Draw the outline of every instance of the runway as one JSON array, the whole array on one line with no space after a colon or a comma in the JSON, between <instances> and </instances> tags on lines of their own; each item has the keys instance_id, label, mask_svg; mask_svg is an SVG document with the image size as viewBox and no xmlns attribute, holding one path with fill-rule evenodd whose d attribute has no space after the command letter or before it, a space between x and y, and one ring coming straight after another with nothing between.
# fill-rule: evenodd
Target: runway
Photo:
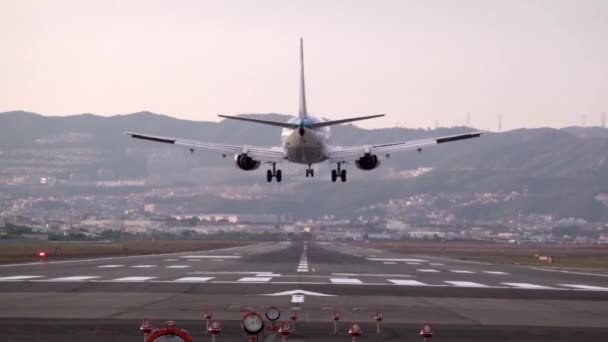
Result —
<instances>
[{"instance_id":1,"label":"runway","mask_svg":"<svg viewBox=\"0 0 608 342\"><path fill-rule=\"evenodd\" d=\"M333 337L332 311L341 311L343 331L349 322L356 321L364 325L364 339L399 340L417 340L418 326L426 321L434 323L437 341L505 340L556 341L601 341L608 337L608 275L602 272L552 269L470 262L423 255L406 255L336 243L265 243L212 251L57 262L0 265L0 317L8 340L41 340L41 333L49 341L64 341L69 330L77 340L107 341L104 332L110 332L114 341L129 341L141 338L137 330L140 320L147 316L158 324L171 319L199 334L202 311L209 310L226 326L223 340L244 340L237 325L244 312L253 309L263 313L268 306L277 305L285 315L295 308L299 313L297 340L345 340L347 335ZM376 337L373 316L376 311L384 312L384 336ZM267 334L264 339L275 339L275 334Z\"/></svg>"}]
</instances>

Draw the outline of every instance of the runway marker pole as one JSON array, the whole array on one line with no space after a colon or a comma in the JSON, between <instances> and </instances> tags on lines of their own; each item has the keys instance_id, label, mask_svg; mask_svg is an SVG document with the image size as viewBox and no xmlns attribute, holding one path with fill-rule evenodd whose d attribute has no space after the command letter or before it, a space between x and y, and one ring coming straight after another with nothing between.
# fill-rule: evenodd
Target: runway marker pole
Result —
<instances>
[{"instance_id":1,"label":"runway marker pole","mask_svg":"<svg viewBox=\"0 0 608 342\"><path fill-rule=\"evenodd\" d=\"M332 318L334 322L334 335L338 335L338 326L340 318L340 312L338 311L334 311L332 315Z\"/></svg>"},{"instance_id":2,"label":"runway marker pole","mask_svg":"<svg viewBox=\"0 0 608 342\"><path fill-rule=\"evenodd\" d=\"M381 330L381 322L383 318L383 314L380 312L376 312L374 316L374 318L376 321L376 334L377 336L381 336L382 335Z\"/></svg>"}]
</instances>

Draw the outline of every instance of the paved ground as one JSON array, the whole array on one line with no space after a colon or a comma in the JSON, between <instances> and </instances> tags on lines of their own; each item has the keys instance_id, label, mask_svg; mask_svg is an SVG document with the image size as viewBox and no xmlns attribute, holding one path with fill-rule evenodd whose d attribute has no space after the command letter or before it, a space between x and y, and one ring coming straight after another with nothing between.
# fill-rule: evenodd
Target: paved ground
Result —
<instances>
[{"instance_id":1,"label":"paved ground","mask_svg":"<svg viewBox=\"0 0 608 342\"><path fill-rule=\"evenodd\" d=\"M133 341L141 338L137 330L141 318L150 317L158 324L171 318L195 334L200 342L201 311L210 310L224 325L224 332L219 340L243 341L238 321L247 310L265 311L270 304L282 308L284 317L291 310L299 311L298 332L291 340L348 340L344 332L350 321L362 322L364 329L363 340L416 341L419 324L427 320L435 326L435 341L471 341L480 340L503 341L608 341L608 276L599 272L579 270L558 270L468 262L421 255L398 255L383 251L337 244L270 243L197 253L125 257L65 262L0 265L0 328L3 332L3 341L108 341ZM372 315L377 309L384 313L384 336L376 337ZM330 318L334 310L342 312L342 335L332 336L333 324ZM304 294L304 303L295 303L298 294ZM275 334L266 334L264 340L276 340Z\"/></svg>"}]
</instances>

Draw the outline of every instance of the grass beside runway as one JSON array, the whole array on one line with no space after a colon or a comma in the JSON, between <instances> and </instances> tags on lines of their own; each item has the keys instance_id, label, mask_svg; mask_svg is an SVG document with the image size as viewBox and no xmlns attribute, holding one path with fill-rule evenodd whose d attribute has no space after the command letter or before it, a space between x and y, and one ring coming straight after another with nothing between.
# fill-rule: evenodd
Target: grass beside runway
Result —
<instances>
[{"instance_id":1,"label":"grass beside runway","mask_svg":"<svg viewBox=\"0 0 608 342\"><path fill-rule=\"evenodd\" d=\"M49 261L82 258L109 257L131 255L141 255L209 250L242 246L255 243L256 242L238 241L207 241L197 240L187 241L175 240L167 241L152 240L148 241L110 242L6 242L0 243L0 263L21 262L35 261L39 260L38 252L44 251L48 254L44 259Z\"/></svg>"},{"instance_id":2,"label":"grass beside runway","mask_svg":"<svg viewBox=\"0 0 608 342\"><path fill-rule=\"evenodd\" d=\"M530 244L522 245L506 243L482 242L471 242L451 241L447 242L383 241L384 242L353 243L362 247L375 248L405 254L419 254L441 256L449 258L472 261L489 262L503 264L508 264L538 266L584 268L608 268L608 245L548 245ZM553 263L537 259L540 256L553 256Z\"/></svg>"}]
</instances>

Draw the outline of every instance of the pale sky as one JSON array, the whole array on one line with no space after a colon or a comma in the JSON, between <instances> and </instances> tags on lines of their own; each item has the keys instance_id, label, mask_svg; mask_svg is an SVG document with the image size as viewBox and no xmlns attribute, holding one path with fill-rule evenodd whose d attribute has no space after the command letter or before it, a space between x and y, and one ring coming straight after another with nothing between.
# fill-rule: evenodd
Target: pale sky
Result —
<instances>
[{"instance_id":1,"label":"pale sky","mask_svg":"<svg viewBox=\"0 0 608 342\"><path fill-rule=\"evenodd\" d=\"M383 1L281 1L249 0L193 1L27 0L0 0L0 111L25 110L50 115L89 113L112 115L147 110L186 119L217 121L216 114L262 113L298 113L298 46L301 35L305 43L308 112L333 119L384 112L388 117L359 124L364 127L384 127L388 126L425 127L463 125L470 111L473 127L496 130L499 113L503 115L503 128L581 125L585 116L588 125L599 125L601 112L608 112L608 1L577 0Z\"/></svg>"}]
</instances>

